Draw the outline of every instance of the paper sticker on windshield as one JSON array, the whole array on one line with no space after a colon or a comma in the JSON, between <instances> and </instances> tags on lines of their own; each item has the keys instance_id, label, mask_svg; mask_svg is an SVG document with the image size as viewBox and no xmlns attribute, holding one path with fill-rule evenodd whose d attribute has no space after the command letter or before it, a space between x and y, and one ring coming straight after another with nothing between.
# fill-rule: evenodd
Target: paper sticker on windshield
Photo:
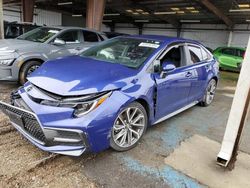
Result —
<instances>
[{"instance_id":1,"label":"paper sticker on windshield","mask_svg":"<svg viewBox=\"0 0 250 188\"><path fill-rule=\"evenodd\" d=\"M159 46L159 44L150 43L142 42L139 44L139 46L144 47L154 48L158 48Z\"/></svg>"},{"instance_id":2,"label":"paper sticker on windshield","mask_svg":"<svg viewBox=\"0 0 250 188\"><path fill-rule=\"evenodd\" d=\"M60 31L56 30L49 30L50 33L52 33L56 34Z\"/></svg>"}]
</instances>

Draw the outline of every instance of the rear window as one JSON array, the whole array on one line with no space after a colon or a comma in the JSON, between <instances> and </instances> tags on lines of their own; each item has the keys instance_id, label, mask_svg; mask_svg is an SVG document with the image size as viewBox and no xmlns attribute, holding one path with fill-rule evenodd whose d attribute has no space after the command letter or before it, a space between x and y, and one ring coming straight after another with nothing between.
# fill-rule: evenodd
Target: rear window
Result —
<instances>
[{"instance_id":1,"label":"rear window","mask_svg":"<svg viewBox=\"0 0 250 188\"><path fill-rule=\"evenodd\" d=\"M201 48L202 56L202 60L205 61L210 59L211 57L211 56L205 49Z\"/></svg>"},{"instance_id":2,"label":"rear window","mask_svg":"<svg viewBox=\"0 0 250 188\"><path fill-rule=\"evenodd\" d=\"M203 58L202 55L201 48L199 47L192 46L188 46L190 53L192 63L196 63L201 62Z\"/></svg>"},{"instance_id":3,"label":"rear window","mask_svg":"<svg viewBox=\"0 0 250 188\"><path fill-rule=\"evenodd\" d=\"M244 50L238 49L236 51L236 56L244 58L245 52Z\"/></svg>"}]
</instances>

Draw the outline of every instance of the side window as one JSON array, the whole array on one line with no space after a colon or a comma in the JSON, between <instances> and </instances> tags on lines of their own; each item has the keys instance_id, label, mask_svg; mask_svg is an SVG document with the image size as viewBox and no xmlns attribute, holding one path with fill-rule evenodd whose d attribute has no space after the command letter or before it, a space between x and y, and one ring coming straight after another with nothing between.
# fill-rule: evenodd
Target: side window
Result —
<instances>
[{"instance_id":1,"label":"side window","mask_svg":"<svg viewBox=\"0 0 250 188\"><path fill-rule=\"evenodd\" d=\"M221 50L221 53L228 55L230 55L234 56L235 54L234 49L230 48L225 48Z\"/></svg>"},{"instance_id":2,"label":"side window","mask_svg":"<svg viewBox=\"0 0 250 188\"><path fill-rule=\"evenodd\" d=\"M175 47L171 49L162 57L161 61L161 65L164 62L168 62L174 64L177 68L180 67L181 67L181 48L183 47Z\"/></svg>"},{"instance_id":3,"label":"side window","mask_svg":"<svg viewBox=\"0 0 250 188\"><path fill-rule=\"evenodd\" d=\"M66 44L69 44L80 43L79 35L79 31L75 30L73 31L67 31L63 33L59 36L57 38L62 40L66 42Z\"/></svg>"},{"instance_id":4,"label":"side window","mask_svg":"<svg viewBox=\"0 0 250 188\"><path fill-rule=\"evenodd\" d=\"M211 57L211 55L202 48L201 47L202 57L202 61L205 61L210 59Z\"/></svg>"},{"instance_id":5,"label":"side window","mask_svg":"<svg viewBox=\"0 0 250 188\"><path fill-rule=\"evenodd\" d=\"M99 40L97 34L93 32L87 31L83 31L84 41L89 42L98 42Z\"/></svg>"},{"instance_id":6,"label":"side window","mask_svg":"<svg viewBox=\"0 0 250 188\"><path fill-rule=\"evenodd\" d=\"M190 54L192 63L196 63L201 62L203 58L202 59L202 55L201 48L199 47L192 46L188 46L188 47Z\"/></svg>"},{"instance_id":7,"label":"side window","mask_svg":"<svg viewBox=\"0 0 250 188\"><path fill-rule=\"evenodd\" d=\"M245 51L238 49L236 51L237 56L243 58L244 58L245 52Z\"/></svg>"}]
</instances>

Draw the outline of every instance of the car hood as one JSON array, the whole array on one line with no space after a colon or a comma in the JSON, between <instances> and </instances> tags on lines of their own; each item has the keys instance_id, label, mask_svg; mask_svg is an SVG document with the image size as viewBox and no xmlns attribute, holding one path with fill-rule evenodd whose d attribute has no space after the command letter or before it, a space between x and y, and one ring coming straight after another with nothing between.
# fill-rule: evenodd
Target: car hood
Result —
<instances>
[{"instance_id":1,"label":"car hood","mask_svg":"<svg viewBox=\"0 0 250 188\"><path fill-rule=\"evenodd\" d=\"M30 82L38 87L55 94L63 96L83 95L88 94L118 89L123 87L133 80L138 71L134 69L118 64L111 63L78 56L71 56L46 62L36 71L28 78Z\"/></svg>"},{"instance_id":2,"label":"car hood","mask_svg":"<svg viewBox=\"0 0 250 188\"><path fill-rule=\"evenodd\" d=\"M17 52L22 49L27 47L28 46L34 45L34 46L38 44L38 43L30 41L25 40L11 39L2 39L4 40L0 40L0 54L2 51L2 53L6 51L8 52L9 51L15 51Z\"/></svg>"}]
</instances>

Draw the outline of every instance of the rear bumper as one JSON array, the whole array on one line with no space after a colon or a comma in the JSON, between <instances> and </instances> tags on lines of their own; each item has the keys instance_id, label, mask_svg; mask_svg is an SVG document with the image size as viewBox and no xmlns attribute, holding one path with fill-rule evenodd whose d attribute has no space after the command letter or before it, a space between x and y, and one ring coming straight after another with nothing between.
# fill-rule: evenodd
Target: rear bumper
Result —
<instances>
[{"instance_id":1,"label":"rear bumper","mask_svg":"<svg viewBox=\"0 0 250 188\"><path fill-rule=\"evenodd\" d=\"M73 129L47 128L42 126L37 116L32 112L28 110L5 103L0 101L0 109L9 117L12 124L19 132L31 142L39 148L45 151L67 155L75 156L79 156L83 153L88 149L87 136L82 130Z\"/></svg>"}]
</instances>

